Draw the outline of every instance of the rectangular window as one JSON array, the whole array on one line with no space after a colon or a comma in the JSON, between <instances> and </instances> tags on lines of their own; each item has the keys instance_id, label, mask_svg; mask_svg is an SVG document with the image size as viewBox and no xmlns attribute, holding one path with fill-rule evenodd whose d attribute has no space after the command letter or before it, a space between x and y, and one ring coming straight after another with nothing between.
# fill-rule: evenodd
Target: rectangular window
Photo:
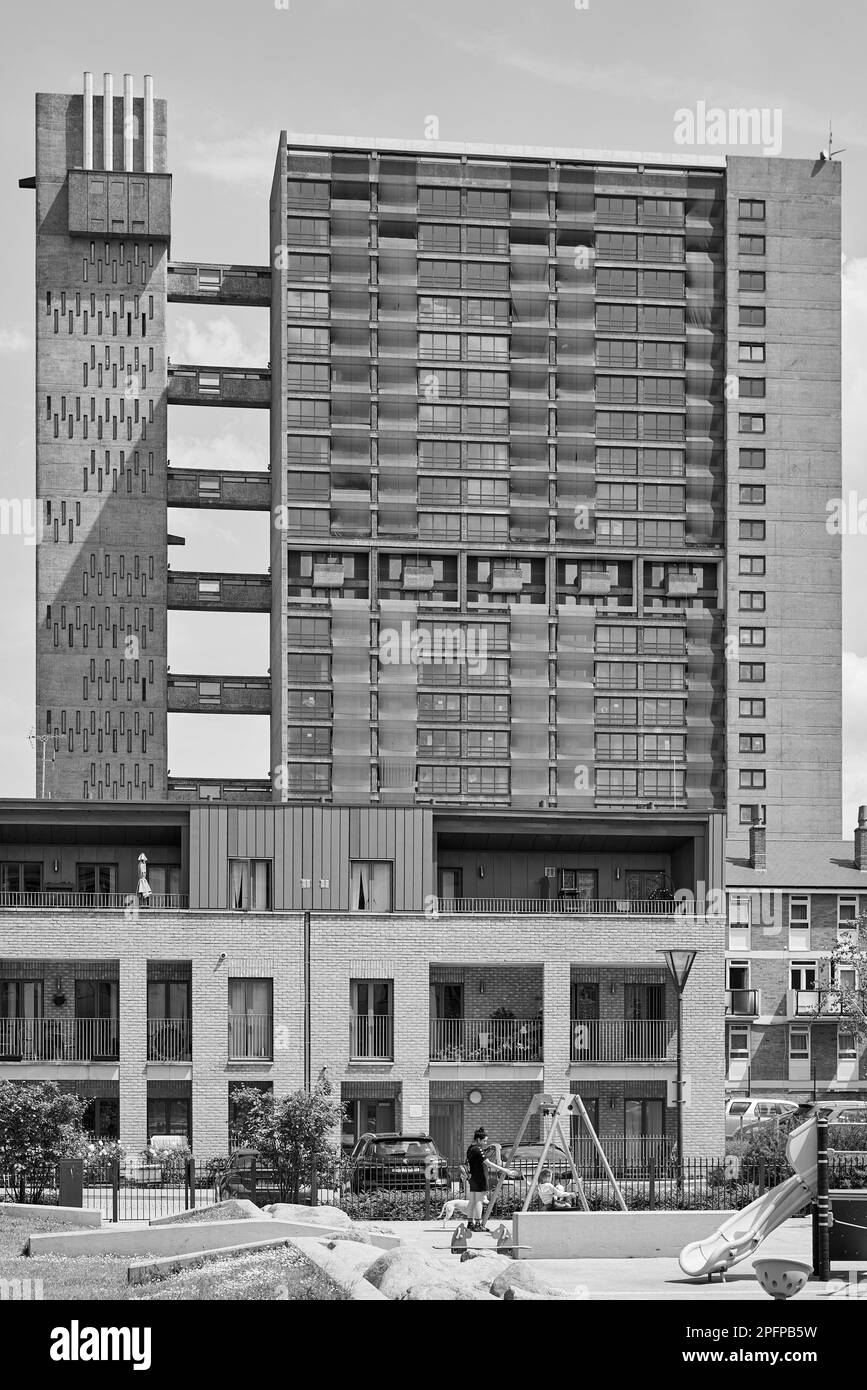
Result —
<instances>
[{"instance_id":1,"label":"rectangular window","mask_svg":"<svg viewBox=\"0 0 867 1390\"><path fill-rule=\"evenodd\" d=\"M759 820L764 821L765 817L765 807L757 803L747 804L742 803L739 807L739 824L748 826Z\"/></svg>"},{"instance_id":2,"label":"rectangular window","mask_svg":"<svg viewBox=\"0 0 867 1390\"><path fill-rule=\"evenodd\" d=\"M78 892L97 896L117 893L117 865L78 863L76 870L77 886Z\"/></svg>"},{"instance_id":3,"label":"rectangular window","mask_svg":"<svg viewBox=\"0 0 867 1390\"><path fill-rule=\"evenodd\" d=\"M739 569L738 571L741 576L764 576L766 572L766 557L760 556L743 555L739 557Z\"/></svg>"},{"instance_id":4,"label":"rectangular window","mask_svg":"<svg viewBox=\"0 0 867 1390\"><path fill-rule=\"evenodd\" d=\"M460 216L460 188L434 187L418 187L418 209L420 213L429 212L439 215Z\"/></svg>"},{"instance_id":5,"label":"rectangular window","mask_svg":"<svg viewBox=\"0 0 867 1390\"><path fill-rule=\"evenodd\" d=\"M728 1029L728 1049L729 1059L748 1059L750 1055L750 1031L749 1026L737 1025L731 1025Z\"/></svg>"},{"instance_id":6,"label":"rectangular window","mask_svg":"<svg viewBox=\"0 0 867 1390\"><path fill-rule=\"evenodd\" d=\"M763 541L765 537L766 523L762 520L739 520L738 537L740 541Z\"/></svg>"},{"instance_id":7,"label":"rectangular window","mask_svg":"<svg viewBox=\"0 0 867 1390\"><path fill-rule=\"evenodd\" d=\"M765 208L765 202L761 200L745 198L740 198L739 202L738 215L741 220L765 220L766 213Z\"/></svg>"},{"instance_id":8,"label":"rectangular window","mask_svg":"<svg viewBox=\"0 0 867 1390\"><path fill-rule=\"evenodd\" d=\"M595 208L597 221L602 223L633 224L637 223L638 205L636 198L605 195L596 195Z\"/></svg>"},{"instance_id":9,"label":"rectangular window","mask_svg":"<svg viewBox=\"0 0 867 1390\"><path fill-rule=\"evenodd\" d=\"M392 882L393 876L393 865L391 861L352 861L350 867L350 911L387 912L392 911L393 901Z\"/></svg>"},{"instance_id":10,"label":"rectangular window","mask_svg":"<svg viewBox=\"0 0 867 1390\"><path fill-rule=\"evenodd\" d=\"M503 190L480 188L467 188L466 193L466 216L501 217L508 217L510 196L508 190Z\"/></svg>"},{"instance_id":11,"label":"rectangular window","mask_svg":"<svg viewBox=\"0 0 867 1390\"><path fill-rule=\"evenodd\" d=\"M766 634L764 629L755 627L741 627L739 630L739 642L741 646L762 647L766 646Z\"/></svg>"},{"instance_id":12,"label":"rectangular window","mask_svg":"<svg viewBox=\"0 0 867 1390\"><path fill-rule=\"evenodd\" d=\"M741 769L739 773L739 786L741 790L760 789L764 789L766 785L766 775L763 770L751 769Z\"/></svg>"},{"instance_id":13,"label":"rectangular window","mask_svg":"<svg viewBox=\"0 0 867 1390\"><path fill-rule=\"evenodd\" d=\"M763 683L766 678L766 669L764 663L742 663L739 663L739 679L744 682Z\"/></svg>"},{"instance_id":14,"label":"rectangular window","mask_svg":"<svg viewBox=\"0 0 867 1390\"><path fill-rule=\"evenodd\" d=\"M810 949L810 930L811 920L809 895L790 895L789 900L788 922L789 942L789 949L801 951Z\"/></svg>"},{"instance_id":15,"label":"rectangular window","mask_svg":"<svg viewBox=\"0 0 867 1390\"><path fill-rule=\"evenodd\" d=\"M270 910L271 905L270 885L271 879L271 861L262 859L229 859L229 910L258 911Z\"/></svg>"},{"instance_id":16,"label":"rectangular window","mask_svg":"<svg viewBox=\"0 0 867 1390\"><path fill-rule=\"evenodd\" d=\"M742 270L738 272L738 288L740 293L764 293L766 288L766 276L764 271Z\"/></svg>"},{"instance_id":17,"label":"rectangular window","mask_svg":"<svg viewBox=\"0 0 867 1390\"><path fill-rule=\"evenodd\" d=\"M764 378L739 377L739 396L744 399L749 398L757 399L766 397L766 384Z\"/></svg>"},{"instance_id":18,"label":"rectangular window","mask_svg":"<svg viewBox=\"0 0 867 1390\"><path fill-rule=\"evenodd\" d=\"M858 1034L840 1023L837 1033L837 1052L838 1062L853 1062L857 1064L858 1054ZM856 1070L853 1076L857 1076Z\"/></svg>"},{"instance_id":19,"label":"rectangular window","mask_svg":"<svg viewBox=\"0 0 867 1390\"><path fill-rule=\"evenodd\" d=\"M746 718L764 718L766 712L765 699L739 699L739 716Z\"/></svg>"},{"instance_id":20,"label":"rectangular window","mask_svg":"<svg viewBox=\"0 0 867 1390\"><path fill-rule=\"evenodd\" d=\"M739 591L739 603L740 611L745 611L764 612L766 604L766 597L764 592L758 591Z\"/></svg>"},{"instance_id":21,"label":"rectangular window","mask_svg":"<svg viewBox=\"0 0 867 1390\"><path fill-rule=\"evenodd\" d=\"M765 751L765 734L748 734L741 733L739 736L739 752L750 754L763 754Z\"/></svg>"},{"instance_id":22,"label":"rectangular window","mask_svg":"<svg viewBox=\"0 0 867 1390\"><path fill-rule=\"evenodd\" d=\"M597 328L604 331L623 332L636 332L638 324L638 312L636 306L612 304L596 304L596 320ZM658 331L674 331L667 329Z\"/></svg>"},{"instance_id":23,"label":"rectangular window","mask_svg":"<svg viewBox=\"0 0 867 1390\"><path fill-rule=\"evenodd\" d=\"M802 1026L792 1025L789 1031L789 1056L790 1064L799 1063L808 1069L810 1060L810 1028Z\"/></svg>"},{"instance_id":24,"label":"rectangular window","mask_svg":"<svg viewBox=\"0 0 867 1390\"><path fill-rule=\"evenodd\" d=\"M765 256L765 237L760 235L746 234L740 234L738 238L738 246L739 254L744 255Z\"/></svg>"},{"instance_id":25,"label":"rectangular window","mask_svg":"<svg viewBox=\"0 0 867 1390\"><path fill-rule=\"evenodd\" d=\"M765 362L765 343L760 343L740 342L738 355L739 361L746 362L761 363Z\"/></svg>"},{"instance_id":26,"label":"rectangular window","mask_svg":"<svg viewBox=\"0 0 867 1390\"><path fill-rule=\"evenodd\" d=\"M739 486L739 503L742 505L764 505L766 501L766 488L762 485L742 485Z\"/></svg>"},{"instance_id":27,"label":"rectangular window","mask_svg":"<svg viewBox=\"0 0 867 1390\"><path fill-rule=\"evenodd\" d=\"M273 979L239 977L228 980L228 1060L271 1060L273 1056Z\"/></svg>"},{"instance_id":28,"label":"rectangular window","mask_svg":"<svg viewBox=\"0 0 867 1390\"><path fill-rule=\"evenodd\" d=\"M756 414L740 413L738 417L738 428L740 433L765 433L765 416L762 414Z\"/></svg>"},{"instance_id":29,"label":"rectangular window","mask_svg":"<svg viewBox=\"0 0 867 1390\"><path fill-rule=\"evenodd\" d=\"M508 228L476 226L468 225L466 229L466 250L468 254L501 255L507 255L509 251L509 233Z\"/></svg>"},{"instance_id":30,"label":"rectangular window","mask_svg":"<svg viewBox=\"0 0 867 1390\"><path fill-rule=\"evenodd\" d=\"M389 979L352 979L350 983L350 1020L351 1028L350 1055L352 1059L391 1060L393 1053L393 981Z\"/></svg>"},{"instance_id":31,"label":"rectangular window","mask_svg":"<svg viewBox=\"0 0 867 1390\"><path fill-rule=\"evenodd\" d=\"M443 253L459 253L461 248L461 232L460 225L454 224L420 223L418 229L418 245L420 251L431 251Z\"/></svg>"},{"instance_id":32,"label":"rectangular window","mask_svg":"<svg viewBox=\"0 0 867 1390\"><path fill-rule=\"evenodd\" d=\"M728 918L730 927L751 927L751 899L748 894L729 894L729 907Z\"/></svg>"},{"instance_id":33,"label":"rectangular window","mask_svg":"<svg viewBox=\"0 0 867 1390\"><path fill-rule=\"evenodd\" d=\"M857 896L838 896L837 905L837 921L838 933L849 933L857 929L858 915L858 901Z\"/></svg>"},{"instance_id":34,"label":"rectangular window","mask_svg":"<svg viewBox=\"0 0 867 1390\"><path fill-rule=\"evenodd\" d=\"M192 1099L185 1097L159 1098L147 1097L147 1138L150 1143L155 1136L173 1136L182 1137L189 1147L192 1141L191 1114Z\"/></svg>"},{"instance_id":35,"label":"rectangular window","mask_svg":"<svg viewBox=\"0 0 867 1390\"><path fill-rule=\"evenodd\" d=\"M766 324L766 310L764 306L747 306L741 305L739 308L739 314L738 323L740 327L763 328Z\"/></svg>"}]
</instances>

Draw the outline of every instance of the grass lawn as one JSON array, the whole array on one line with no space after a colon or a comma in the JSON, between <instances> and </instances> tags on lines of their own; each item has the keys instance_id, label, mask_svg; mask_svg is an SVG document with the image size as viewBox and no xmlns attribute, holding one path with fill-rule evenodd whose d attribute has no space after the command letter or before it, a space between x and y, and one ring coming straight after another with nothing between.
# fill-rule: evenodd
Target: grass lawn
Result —
<instances>
[{"instance_id":1,"label":"grass lawn","mask_svg":"<svg viewBox=\"0 0 867 1390\"><path fill-rule=\"evenodd\" d=\"M0 1280L42 1280L44 1301L158 1300L258 1300L327 1301L344 1299L344 1292L292 1247L208 1263L149 1285L133 1287L127 1283L127 1264L141 1256L65 1256L50 1254L27 1258L21 1254L29 1233L82 1229L60 1220L38 1216L24 1217L4 1215L0 1206Z\"/></svg>"}]
</instances>

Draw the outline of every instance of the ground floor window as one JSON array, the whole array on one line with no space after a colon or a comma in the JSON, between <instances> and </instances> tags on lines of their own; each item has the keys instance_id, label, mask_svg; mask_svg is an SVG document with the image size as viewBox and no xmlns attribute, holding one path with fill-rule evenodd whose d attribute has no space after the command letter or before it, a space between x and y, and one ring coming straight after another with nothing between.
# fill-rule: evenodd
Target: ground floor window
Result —
<instances>
[{"instance_id":1,"label":"ground floor window","mask_svg":"<svg viewBox=\"0 0 867 1390\"><path fill-rule=\"evenodd\" d=\"M626 1097L624 1103L624 1134L626 1138L658 1136L665 1134L664 1100L660 1099Z\"/></svg>"},{"instance_id":2,"label":"ground floor window","mask_svg":"<svg viewBox=\"0 0 867 1390\"><path fill-rule=\"evenodd\" d=\"M228 1125L230 1148L239 1146L240 1140L236 1133L237 1117L237 1111L234 1099L237 1092L243 1089L255 1090L264 1094L273 1093L273 1081L236 1081L228 1083Z\"/></svg>"},{"instance_id":3,"label":"ground floor window","mask_svg":"<svg viewBox=\"0 0 867 1390\"><path fill-rule=\"evenodd\" d=\"M342 1139L344 1147L351 1148L360 1136L365 1133L381 1133L394 1132L396 1128L396 1105L394 1099L381 1099L373 1097L344 1101L345 1111Z\"/></svg>"},{"instance_id":4,"label":"ground floor window","mask_svg":"<svg viewBox=\"0 0 867 1390\"><path fill-rule=\"evenodd\" d=\"M82 1122L84 1128L95 1141L103 1140L107 1141L119 1139L119 1098L98 1098L87 1098Z\"/></svg>"},{"instance_id":5,"label":"ground floor window","mask_svg":"<svg viewBox=\"0 0 867 1390\"><path fill-rule=\"evenodd\" d=\"M147 1102L147 1137L149 1142L157 1135L172 1135L185 1137L187 1143L191 1145L191 1100L187 1098L149 1098Z\"/></svg>"}]
</instances>

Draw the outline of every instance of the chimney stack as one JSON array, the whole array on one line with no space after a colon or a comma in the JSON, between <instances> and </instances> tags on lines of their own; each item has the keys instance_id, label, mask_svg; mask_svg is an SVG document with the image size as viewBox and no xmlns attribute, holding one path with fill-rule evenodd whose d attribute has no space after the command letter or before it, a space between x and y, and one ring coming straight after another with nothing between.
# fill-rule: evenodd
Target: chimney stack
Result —
<instances>
[{"instance_id":1,"label":"chimney stack","mask_svg":"<svg viewBox=\"0 0 867 1390\"><path fill-rule=\"evenodd\" d=\"M113 78L111 73L105 73L104 78L103 119L103 166L105 171L113 171Z\"/></svg>"},{"instance_id":2,"label":"chimney stack","mask_svg":"<svg viewBox=\"0 0 867 1390\"><path fill-rule=\"evenodd\" d=\"M153 77L145 74L144 81L144 161L143 168L146 173L152 173L154 169L154 110Z\"/></svg>"},{"instance_id":3,"label":"chimney stack","mask_svg":"<svg viewBox=\"0 0 867 1390\"><path fill-rule=\"evenodd\" d=\"M855 831L854 842L854 863L857 870L862 871L867 870L867 806L861 805L858 810L858 824Z\"/></svg>"},{"instance_id":4,"label":"chimney stack","mask_svg":"<svg viewBox=\"0 0 867 1390\"><path fill-rule=\"evenodd\" d=\"M133 110L133 78L131 74L124 74L123 116L124 124L123 130L124 170L131 173L134 169L134 130L135 124Z\"/></svg>"},{"instance_id":5,"label":"chimney stack","mask_svg":"<svg viewBox=\"0 0 867 1390\"><path fill-rule=\"evenodd\" d=\"M755 819L750 826L749 833L750 857L751 867L756 870L766 871L766 828L763 821ZM867 825L864 830L867 832Z\"/></svg>"},{"instance_id":6,"label":"chimney stack","mask_svg":"<svg viewBox=\"0 0 867 1390\"><path fill-rule=\"evenodd\" d=\"M84 82L83 95L83 154L82 165L85 170L93 170L93 76L91 72L85 71L83 75Z\"/></svg>"}]
</instances>

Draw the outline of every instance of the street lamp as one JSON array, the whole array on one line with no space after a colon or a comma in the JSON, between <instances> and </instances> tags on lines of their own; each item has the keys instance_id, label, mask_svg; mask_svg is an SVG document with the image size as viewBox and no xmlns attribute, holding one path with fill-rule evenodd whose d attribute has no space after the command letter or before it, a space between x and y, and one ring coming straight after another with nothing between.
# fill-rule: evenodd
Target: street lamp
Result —
<instances>
[{"instance_id":1,"label":"street lamp","mask_svg":"<svg viewBox=\"0 0 867 1390\"><path fill-rule=\"evenodd\" d=\"M682 1191L684 1162L683 1151L683 1109L684 1105L683 1086L682 1009L682 1000L687 981L698 951L692 948L670 949L659 948L659 953L664 955L669 974L676 990L677 1004L676 1082L677 1136L678 1189Z\"/></svg>"}]
</instances>

